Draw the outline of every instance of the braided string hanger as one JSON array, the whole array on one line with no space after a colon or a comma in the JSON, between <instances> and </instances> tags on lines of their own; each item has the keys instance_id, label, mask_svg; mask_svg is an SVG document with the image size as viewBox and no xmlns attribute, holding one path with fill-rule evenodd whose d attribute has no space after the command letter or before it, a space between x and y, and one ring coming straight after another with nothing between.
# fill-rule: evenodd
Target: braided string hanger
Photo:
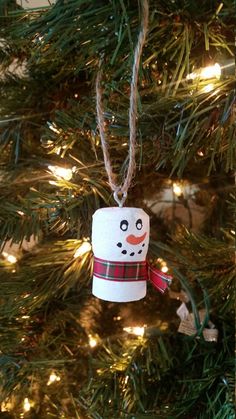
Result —
<instances>
[{"instance_id":1,"label":"braided string hanger","mask_svg":"<svg viewBox=\"0 0 236 419\"><path fill-rule=\"evenodd\" d=\"M136 134L137 112L137 99L138 95L137 88L139 67L143 46L147 35L149 11L147 0L141 0L141 26L134 55L134 60L132 70L132 77L130 85L130 97L129 120L129 151L128 155L129 159L127 171L122 184L116 184L116 176L113 171L110 156L109 149L106 137L105 129L104 112L102 104L102 91L101 87L102 71L101 67L102 61L100 60L96 81L96 105L98 125L103 153L105 166L107 172L109 184L114 193L113 195L116 202L118 203L119 207L122 207L126 199L128 190L135 172L136 166L135 156L136 144ZM121 195L121 199L119 198L119 194Z\"/></svg>"}]
</instances>

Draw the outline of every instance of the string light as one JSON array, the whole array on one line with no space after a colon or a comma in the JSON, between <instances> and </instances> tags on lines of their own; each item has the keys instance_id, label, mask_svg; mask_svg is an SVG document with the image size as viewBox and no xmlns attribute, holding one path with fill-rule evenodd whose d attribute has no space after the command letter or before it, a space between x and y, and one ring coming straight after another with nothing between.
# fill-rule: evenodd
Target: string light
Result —
<instances>
[{"instance_id":1,"label":"string light","mask_svg":"<svg viewBox=\"0 0 236 419\"><path fill-rule=\"evenodd\" d=\"M96 339L91 335L89 335L89 344L91 348L93 348L98 345L96 344L98 343Z\"/></svg>"},{"instance_id":2,"label":"string light","mask_svg":"<svg viewBox=\"0 0 236 419\"><path fill-rule=\"evenodd\" d=\"M196 153L201 157L205 156L204 155L203 150L202 152L201 150Z\"/></svg>"},{"instance_id":3,"label":"string light","mask_svg":"<svg viewBox=\"0 0 236 419\"><path fill-rule=\"evenodd\" d=\"M10 254L6 253L8 252L2 252L2 254L9 263L14 264L17 262L17 259L14 255Z\"/></svg>"},{"instance_id":4,"label":"string light","mask_svg":"<svg viewBox=\"0 0 236 419\"><path fill-rule=\"evenodd\" d=\"M74 258L77 258L82 256L86 253L90 252L91 250L91 245L88 241L84 241L79 248L75 251L74 256Z\"/></svg>"},{"instance_id":5,"label":"string light","mask_svg":"<svg viewBox=\"0 0 236 419\"><path fill-rule=\"evenodd\" d=\"M0 412L6 412L11 410L12 408L12 403L9 401L4 401L6 402L2 402L0 405L0 409L1 408Z\"/></svg>"},{"instance_id":6,"label":"string light","mask_svg":"<svg viewBox=\"0 0 236 419\"><path fill-rule=\"evenodd\" d=\"M55 372L52 372L49 377L47 384L48 386L52 384L53 383L57 382L61 380L60 376L56 375Z\"/></svg>"},{"instance_id":7,"label":"string light","mask_svg":"<svg viewBox=\"0 0 236 419\"><path fill-rule=\"evenodd\" d=\"M26 215L23 213L25 212L23 212L19 210L20 211L17 211L18 214L22 216Z\"/></svg>"},{"instance_id":8,"label":"string light","mask_svg":"<svg viewBox=\"0 0 236 419\"><path fill-rule=\"evenodd\" d=\"M208 84L202 88L202 92L207 93L212 92L210 91L214 90L215 87L213 83L210 83Z\"/></svg>"},{"instance_id":9,"label":"string light","mask_svg":"<svg viewBox=\"0 0 236 419\"><path fill-rule=\"evenodd\" d=\"M216 78L220 78L221 74L221 68L219 64L217 63L213 64L215 65L204 67L206 68L202 68L200 72L200 77L203 79Z\"/></svg>"},{"instance_id":10,"label":"string light","mask_svg":"<svg viewBox=\"0 0 236 419\"><path fill-rule=\"evenodd\" d=\"M193 80L197 78L204 80L214 78L219 79L221 75L221 66L217 63L213 64L215 65L208 66L195 71L187 75L186 79L189 80Z\"/></svg>"},{"instance_id":11,"label":"string light","mask_svg":"<svg viewBox=\"0 0 236 419\"><path fill-rule=\"evenodd\" d=\"M173 186L173 190L174 194L178 197L182 195L183 194L183 190L182 186L178 183L175 183L174 181Z\"/></svg>"},{"instance_id":12,"label":"string light","mask_svg":"<svg viewBox=\"0 0 236 419\"><path fill-rule=\"evenodd\" d=\"M161 268L160 268L163 273L167 273L169 269L166 262L161 258L158 258L157 260L158 262L161 266Z\"/></svg>"},{"instance_id":13,"label":"string light","mask_svg":"<svg viewBox=\"0 0 236 419\"><path fill-rule=\"evenodd\" d=\"M124 331L131 334L135 334L134 335L143 337L145 332L145 327L136 326L134 327L127 327L123 328Z\"/></svg>"},{"instance_id":14,"label":"string light","mask_svg":"<svg viewBox=\"0 0 236 419\"><path fill-rule=\"evenodd\" d=\"M48 168L55 177L63 179L68 181L71 180L71 179L73 175L74 170L75 172L75 168L65 168L57 166L53 166L49 165ZM52 181L51 181L48 183L52 183Z\"/></svg>"},{"instance_id":15,"label":"string light","mask_svg":"<svg viewBox=\"0 0 236 419\"><path fill-rule=\"evenodd\" d=\"M31 404L28 398L25 398L23 404L23 408L25 412L26 412L30 411L31 407Z\"/></svg>"}]
</instances>

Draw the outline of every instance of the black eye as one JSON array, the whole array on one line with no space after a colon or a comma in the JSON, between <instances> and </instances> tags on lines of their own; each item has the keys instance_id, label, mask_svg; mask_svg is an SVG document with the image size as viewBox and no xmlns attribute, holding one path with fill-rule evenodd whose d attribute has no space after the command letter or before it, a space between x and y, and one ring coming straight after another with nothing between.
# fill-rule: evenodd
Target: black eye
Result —
<instances>
[{"instance_id":1,"label":"black eye","mask_svg":"<svg viewBox=\"0 0 236 419\"><path fill-rule=\"evenodd\" d=\"M128 227L128 221L126 220L122 220L120 223L120 229L123 231L127 231Z\"/></svg>"},{"instance_id":2,"label":"black eye","mask_svg":"<svg viewBox=\"0 0 236 419\"><path fill-rule=\"evenodd\" d=\"M143 226L142 220L140 219L139 218L136 222L136 228L139 230L141 230Z\"/></svg>"}]
</instances>

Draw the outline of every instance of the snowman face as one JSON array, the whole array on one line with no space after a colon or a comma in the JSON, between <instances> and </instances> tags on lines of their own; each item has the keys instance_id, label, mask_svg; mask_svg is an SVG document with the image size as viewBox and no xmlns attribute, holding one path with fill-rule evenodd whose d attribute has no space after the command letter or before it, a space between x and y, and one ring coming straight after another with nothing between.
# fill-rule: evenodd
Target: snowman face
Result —
<instances>
[{"instance_id":1,"label":"snowman face","mask_svg":"<svg viewBox=\"0 0 236 419\"><path fill-rule=\"evenodd\" d=\"M133 258L135 254L142 255L143 251L146 244L145 239L147 235L147 231L144 231L142 218L138 218L135 223L135 226L130 222L126 219L121 220L120 225L120 231L124 232L122 241L118 241L117 247L121 249L121 254L124 255L130 254L128 255ZM134 220L129 220L132 221Z\"/></svg>"},{"instance_id":2,"label":"snowman face","mask_svg":"<svg viewBox=\"0 0 236 419\"><path fill-rule=\"evenodd\" d=\"M149 240L149 217L142 209L136 208L126 208L104 208L95 212L93 219L93 227L92 238L93 250L96 257L112 261L141 261L145 260L148 248Z\"/></svg>"}]
</instances>

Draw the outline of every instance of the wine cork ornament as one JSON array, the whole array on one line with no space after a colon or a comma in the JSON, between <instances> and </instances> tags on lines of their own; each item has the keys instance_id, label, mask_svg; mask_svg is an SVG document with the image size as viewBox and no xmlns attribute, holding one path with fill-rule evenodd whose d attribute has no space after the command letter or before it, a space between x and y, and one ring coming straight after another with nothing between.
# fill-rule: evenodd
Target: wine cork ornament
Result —
<instances>
[{"instance_id":1,"label":"wine cork ornament","mask_svg":"<svg viewBox=\"0 0 236 419\"><path fill-rule=\"evenodd\" d=\"M127 208L112 207L97 210L93 216L92 237L92 244L94 255L93 294L98 297L107 301L124 302L138 300L146 296L146 281L147 277L146 258L149 242L149 217L142 209L136 208Z\"/></svg>"},{"instance_id":2,"label":"wine cork ornament","mask_svg":"<svg viewBox=\"0 0 236 419\"><path fill-rule=\"evenodd\" d=\"M116 181L116 176L113 172L105 129L104 111L102 106L101 71L101 59L96 80L96 104L98 125L106 170L110 187L114 193L114 199L120 207L103 208L96 211L93 216L92 235L92 244L94 255L94 264L92 292L97 297L107 301L118 302L125 302L139 300L146 295L147 279L162 293L170 285L171 277L148 265L146 258L149 241L149 216L140 208L123 207L129 187L135 172L136 131L137 117L137 87L139 67L142 49L146 38L148 23L148 0L141 1L142 19L138 40L135 50L130 89L129 132L129 150L127 171L122 184L118 185Z\"/></svg>"}]
</instances>

